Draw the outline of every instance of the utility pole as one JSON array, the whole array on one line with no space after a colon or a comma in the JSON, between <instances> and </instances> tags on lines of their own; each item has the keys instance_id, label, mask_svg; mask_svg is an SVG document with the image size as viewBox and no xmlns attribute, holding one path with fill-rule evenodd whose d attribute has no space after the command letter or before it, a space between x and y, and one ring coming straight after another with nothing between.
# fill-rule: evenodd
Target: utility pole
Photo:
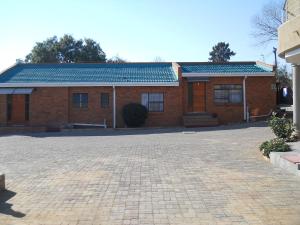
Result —
<instances>
[{"instance_id":1,"label":"utility pole","mask_svg":"<svg viewBox=\"0 0 300 225\"><path fill-rule=\"evenodd\" d=\"M275 59L275 63L276 71L277 71L278 62L277 61L277 48L273 47L273 51Z\"/></svg>"},{"instance_id":2,"label":"utility pole","mask_svg":"<svg viewBox=\"0 0 300 225\"><path fill-rule=\"evenodd\" d=\"M279 97L280 87L280 83L277 79L278 79L277 75L279 74L277 73L278 69L277 66L278 68L277 55L277 48L273 47L273 51L275 59L275 75L277 81L276 82L276 91L277 89L276 96L276 101L278 105L279 103Z\"/></svg>"}]
</instances>

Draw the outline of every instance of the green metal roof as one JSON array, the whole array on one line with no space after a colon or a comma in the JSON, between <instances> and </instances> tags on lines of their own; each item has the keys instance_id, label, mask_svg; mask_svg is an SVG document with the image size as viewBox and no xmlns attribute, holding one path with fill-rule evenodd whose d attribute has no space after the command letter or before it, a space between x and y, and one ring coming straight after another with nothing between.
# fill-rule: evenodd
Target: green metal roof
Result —
<instances>
[{"instance_id":1,"label":"green metal roof","mask_svg":"<svg viewBox=\"0 0 300 225\"><path fill-rule=\"evenodd\" d=\"M206 62L208 63L179 63L182 69L183 74L184 73L193 73L222 74L243 73L267 73L272 72L272 68L259 64L255 62L239 62L217 63L212 63Z\"/></svg>"},{"instance_id":2,"label":"green metal roof","mask_svg":"<svg viewBox=\"0 0 300 225\"><path fill-rule=\"evenodd\" d=\"M0 84L34 83L57 83L61 84L68 83L144 83L166 83L179 82L173 70L171 63L130 63L112 64L105 63L101 64L19 64L3 72L0 76Z\"/></svg>"}]
</instances>

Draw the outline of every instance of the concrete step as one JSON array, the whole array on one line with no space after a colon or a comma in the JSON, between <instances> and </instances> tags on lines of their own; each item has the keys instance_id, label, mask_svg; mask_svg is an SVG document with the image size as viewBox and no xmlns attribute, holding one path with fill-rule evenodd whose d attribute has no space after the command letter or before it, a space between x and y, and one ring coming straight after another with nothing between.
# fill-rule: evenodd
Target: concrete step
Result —
<instances>
[{"instance_id":1,"label":"concrete step","mask_svg":"<svg viewBox=\"0 0 300 225\"><path fill-rule=\"evenodd\" d=\"M298 176L300 176L300 152L292 151L290 152L271 152L270 155L270 160L272 164L285 170Z\"/></svg>"},{"instance_id":2,"label":"concrete step","mask_svg":"<svg viewBox=\"0 0 300 225\"><path fill-rule=\"evenodd\" d=\"M38 127L28 126L0 126L0 134L12 134L16 133L33 132L43 132L47 130L46 127L36 126Z\"/></svg>"},{"instance_id":3,"label":"concrete step","mask_svg":"<svg viewBox=\"0 0 300 225\"><path fill-rule=\"evenodd\" d=\"M200 127L215 126L219 125L219 123L218 118L214 117L211 114L207 113L190 113L183 116L183 123L185 127Z\"/></svg>"}]
</instances>

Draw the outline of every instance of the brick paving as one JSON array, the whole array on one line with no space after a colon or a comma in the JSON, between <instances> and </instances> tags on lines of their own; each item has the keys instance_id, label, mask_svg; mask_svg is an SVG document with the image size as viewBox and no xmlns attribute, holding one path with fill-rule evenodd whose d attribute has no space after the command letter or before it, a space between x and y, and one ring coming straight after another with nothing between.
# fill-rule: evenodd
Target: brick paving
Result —
<instances>
[{"instance_id":1,"label":"brick paving","mask_svg":"<svg viewBox=\"0 0 300 225\"><path fill-rule=\"evenodd\" d=\"M245 225L295 225L300 224L300 179L278 168L273 167L270 163L263 159L257 149L260 142L272 137L270 130L260 124L251 127L237 126L204 129L172 129L100 131L45 133L31 135L15 135L0 137L0 171L6 172L8 192L0 192L0 225L99 225L144 224L167 225L173 224L222 225L230 224Z\"/></svg>"}]
</instances>

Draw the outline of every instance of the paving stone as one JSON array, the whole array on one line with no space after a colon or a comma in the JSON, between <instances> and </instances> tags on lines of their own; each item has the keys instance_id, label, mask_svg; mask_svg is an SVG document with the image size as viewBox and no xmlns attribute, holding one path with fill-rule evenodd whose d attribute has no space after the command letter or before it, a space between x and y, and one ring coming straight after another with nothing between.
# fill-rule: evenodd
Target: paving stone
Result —
<instances>
[{"instance_id":1,"label":"paving stone","mask_svg":"<svg viewBox=\"0 0 300 225\"><path fill-rule=\"evenodd\" d=\"M273 224L290 225L297 224L300 220L300 178L273 166L262 158L258 148L260 143L273 137L271 131L260 122L250 126L238 125L215 128L183 129L180 128L120 131L99 131L52 133L39 133L31 135L18 135L4 136L0 138L0 171L6 174L6 185L7 191L0 194L0 225L42 225L47 224L56 225L135 225L148 224L163 225L184 224L211 225L226 224L269 225Z\"/></svg>"}]
</instances>

